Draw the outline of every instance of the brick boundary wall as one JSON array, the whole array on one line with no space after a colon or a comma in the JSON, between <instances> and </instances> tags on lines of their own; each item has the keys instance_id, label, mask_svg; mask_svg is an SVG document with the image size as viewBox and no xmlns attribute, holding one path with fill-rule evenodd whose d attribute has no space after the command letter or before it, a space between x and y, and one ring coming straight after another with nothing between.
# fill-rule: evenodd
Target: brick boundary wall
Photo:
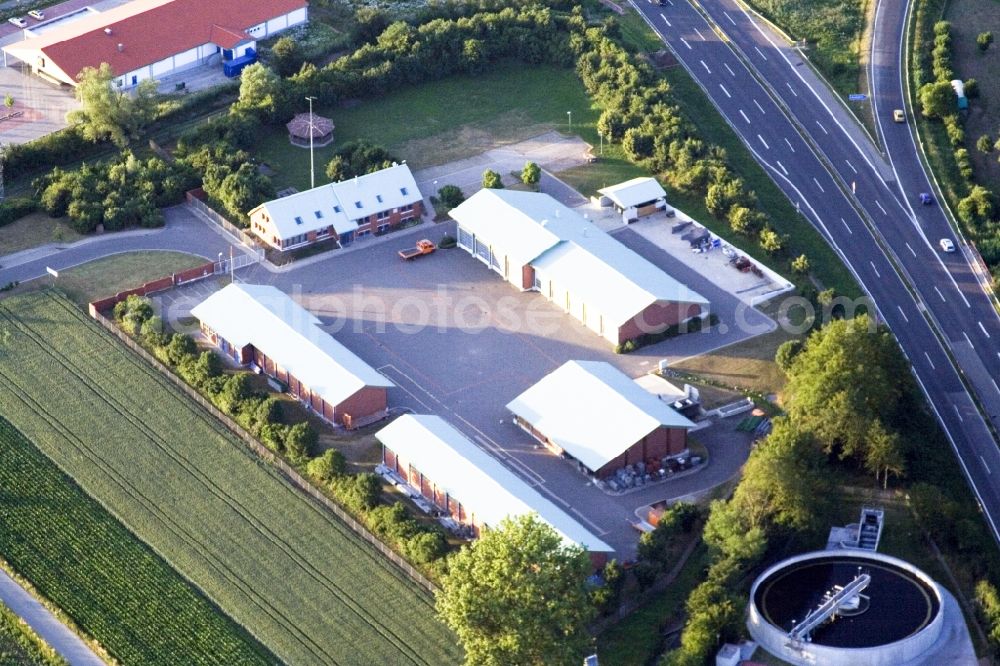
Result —
<instances>
[{"instance_id":1,"label":"brick boundary wall","mask_svg":"<svg viewBox=\"0 0 1000 666\"><path fill-rule=\"evenodd\" d=\"M433 594L437 587L428 579L366 528L303 477L280 457L262 444L241 426L211 403L123 332L96 307L102 300L89 303L89 313L97 322L157 370L234 434L259 458L275 467L287 481L307 497L332 514L355 533L374 547L427 592ZM122 294L137 293L133 290Z\"/></svg>"},{"instance_id":2,"label":"brick boundary wall","mask_svg":"<svg viewBox=\"0 0 1000 666\"><path fill-rule=\"evenodd\" d=\"M148 282L135 288L119 292L113 296L93 301L88 304L88 310L92 317L97 313L108 310L131 295L146 296L169 289L173 287L210 277L215 274L215 262L208 263Z\"/></svg>"}]
</instances>

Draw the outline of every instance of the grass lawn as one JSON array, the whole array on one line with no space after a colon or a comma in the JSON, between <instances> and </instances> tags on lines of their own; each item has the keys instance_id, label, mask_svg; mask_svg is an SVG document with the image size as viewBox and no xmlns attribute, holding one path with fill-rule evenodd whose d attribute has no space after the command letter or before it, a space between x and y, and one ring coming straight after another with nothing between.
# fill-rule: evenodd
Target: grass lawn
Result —
<instances>
[{"instance_id":1,"label":"grass lawn","mask_svg":"<svg viewBox=\"0 0 1000 666\"><path fill-rule=\"evenodd\" d=\"M113 295L120 291L138 286L146 282L207 263L204 258L184 253L168 251L135 251L109 256L60 272L58 279L47 276L18 287L19 293L56 285L77 304L83 306L93 300Z\"/></svg>"},{"instance_id":2,"label":"grass lawn","mask_svg":"<svg viewBox=\"0 0 1000 666\"><path fill-rule=\"evenodd\" d=\"M45 244L54 242L67 244L85 238L70 227L61 219L55 219L42 212L36 212L28 215L10 224L0 228L0 256Z\"/></svg>"},{"instance_id":3,"label":"grass lawn","mask_svg":"<svg viewBox=\"0 0 1000 666\"><path fill-rule=\"evenodd\" d=\"M400 159L405 159L414 169L449 162L534 136L555 128L566 129L567 111L573 110L574 131L578 120L583 122L591 104L572 70L543 65L530 67L519 63L501 63L482 75L453 77L406 88L379 98L362 100L354 105L315 109L317 113L330 117L335 124L335 144L315 151L317 184L326 182L325 166L338 147L351 140L365 139L385 146ZM289 145L286 132L282 126L271 131L260 143L257 156L277 172L273 179L278 189L291 185L301 190L309 188L309 151Z\"/></svg>"},{"instance_id":4,"label":"grass lawn","mask_svg":"<svg viewBox=\"0 0 1000 666\"><path fill-rule=\"evenodd\" d=\"M21 575L123 664L266 664L274 658L241 629L79 487L4 419L0 419L0 484L4 488L5 500L0 506L0 554ZM12 637L5 617L0 612L0 663L47 663L33 660L6 661L2 658ZM22 639L19 651L29 654Z\"/></svg>"},{"instance_id":5,"label":"grass lawn","mask_svg":"<svg viewBox=\"0 0 1000 666\"><path fill-rule=\"evenodd\" d=\"M0 342L0 401L9 420L92 496L287 664L455 664L461 660L455 636L436 620L431 598L378 552L329 513L308 500L153 368L141 360L55 291L18 296L0 302L0 319L5 333Z\"/></svg>"},{"instance_id":6,"label":"grass lawn","mask_svg":"<svg viewBox=\"0 0 1000 666\"><path fill-rule=\"evenodd\" d=\"M662 632L665 627L680 620L684 605L692 589L701 582L701 578L709 560L707 547L700 543L695 549L675 580L664 592L600 634L597 641L601 663L611 666L644 666L657 656L661 648Z\"/></svg>"}]
</instances>

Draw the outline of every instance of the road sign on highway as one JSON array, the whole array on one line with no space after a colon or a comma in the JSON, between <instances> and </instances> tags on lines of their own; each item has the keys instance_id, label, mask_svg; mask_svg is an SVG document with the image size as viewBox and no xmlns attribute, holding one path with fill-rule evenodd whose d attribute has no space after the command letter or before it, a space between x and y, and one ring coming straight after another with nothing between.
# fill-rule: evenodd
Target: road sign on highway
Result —
<instances>
[{"instance_id":1,"label":"road sign on highway","mask_svg":"<svg viewBox=\"0 0 1000 666\"><path fill-rule=\"evenodd\" d=\"M59 274L57 270L47 266L46 271L52 276L56 278L58 278Z\"/></svg>"},{"instance_id":2,"label":"road sign on highway","mask_svg":"<svg viewBox=\"0 0 1000 666\"><path fill-rule=\"evenodd\" d=\"M867 99L867 95L858 93L856 94L849 94L849 101L863 101Z\"/></svg>"}]
</instances>

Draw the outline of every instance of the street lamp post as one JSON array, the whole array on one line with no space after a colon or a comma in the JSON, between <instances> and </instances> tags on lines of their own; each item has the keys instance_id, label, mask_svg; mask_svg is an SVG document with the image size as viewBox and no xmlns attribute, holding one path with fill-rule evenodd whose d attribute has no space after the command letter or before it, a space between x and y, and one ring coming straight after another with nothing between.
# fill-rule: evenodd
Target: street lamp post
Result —
<instances>
[{"instance_id":1,"label":"street lamp post","mask_svg":"<svg viewBox=\"0 0 1000 666\"><path fill-rule=\"evenodd\" d=\"M313 116L313 102L316 98L310 96L305 97L309 103L309 129L310 135L309 139L310 149L310 178L311 188L315 187L314 159L313 144L314 125Z\"/></svg>"},{"instance_id":2,"label":"street lamp post","mask_svg":"<svg viewBox=\"0 0 1000 666\"><path fill-rule=\"evenodd\" d=\"M568 121L568 129L571 134L572 131L572 111L567 111Z\"/></svg>"}]
</instances>

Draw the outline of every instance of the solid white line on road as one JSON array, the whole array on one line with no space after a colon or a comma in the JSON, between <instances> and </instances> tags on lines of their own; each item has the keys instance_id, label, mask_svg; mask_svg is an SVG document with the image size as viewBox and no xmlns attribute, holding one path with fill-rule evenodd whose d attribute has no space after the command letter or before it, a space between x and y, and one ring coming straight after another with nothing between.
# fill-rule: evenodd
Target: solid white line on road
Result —
<instances>
[{"instance_id":1,"label":"solid white line on road","mask_svg":"<svg viewBox=\"0 0 1000 666\"><path fill-rule=\"evenodd\" d=\"M795 150L790 141L786 138L784 139L790 150L791 150L794 154Z\"/></svg>"},{"instance_id":2,"label":"solid white line on road","mask_svg":"<svg viewBox=\"0 0 1000 666\"><path fill-rule=\"evenodd\" d=\"M764 145L765 149L769 149L769 145L767 143L760 134L757 134L758 138L761 142Z\"/></svg>"},{"instance_id":3,"label":"solid white line on road","mask_svg":"<svg viewBox=\"0 0 1000 666\"><path fill-rule=\"evenodd\" d=\"M693 28L696 33L697 33L699 37L702 41L706 41L704 37L700 31L696 28Z\"/></svg>"},{"instance_id":4,"label":"solid white line on road","mask_svg":"<svg viewBox=\"0 0 1000 666\"><path fill-rule=\"evenodd\" d=\"M786 82L786 84L794 96L798 97L798 96L794 89L789 82Z\"/></svg>"},{"instance_id":5,"label":"solid white line on road","mask_svg":"<svg viewBox=\"0 0 1000 666\"><path fill-rule=\"evenodd\" d=\"M856 174L858 174L858 172L856 168L852 165L850 161L845 159L845 161L849 168Z\"/></svg>"},{"instance_id":6,"label":"solid white line on road","mask_svg":"<svg viewBox=\"0 0 1000 666\"><path fill-rule=\"evenodd\" d=\"M730 22L732 24L735 26L736 24L734 20L732 18L728 13L724 11L723 13L725 16Z\"/></svg>"},{"instance_id":7,"label":"solid white line on road","mask_svg":"<svg viewBox=\"0 0 1000 666\"><path fill-rule=\"evenodd\" d=\"M824 133L828 135L829 133L819 120L817 120L816 123Z\"/></svg>"},{"instance_id":8,"label":"solid white line on road","mask_svg":"<svg viewBox=\"0 0 1000 666\"><path fill-rule=\"evenodd\" d=\"M964 418L963 418L959 409L958 410L958 406L953 404L953 407L956 413L956 414L961 422L964 422Z\"/></svg>"},{"instance_id":9,"label":"solid white line on road","mask_svg":"<svg viewBox=\"0 0 1000 666\"><path fill-rule=\"evenodd\" d=\"M704 60L700 60L700 62L704 68L705 68L709 75L710 74L712 73L710 69L706 63L705 64Z\"/></svg>"},{"instance_id":10,"label":"solid white line on road","mask_svg":"<svg viewBox=\"0 0 1000 666\"><path fill-rule=\"evenodd\" d=\"M980 460L984 468L986 469L987 473L991 475L991 471L982 455L980 455Z\"/></svg>"},{"instance_id":11,"label":"solid white line on road","mask_svg":"<svg viewBox=\"0 0 1000 666\"><path fill-rule=\"evenodd\" d=\"M936 369L936 368L929 355L926 351L924 353L932 369Z\"/></svg>"},{"instance_id":12,"label":"solid white line on road","mask_svg":"<svg viewBox=\"0 0 1000 666\"><path fill-rule=\"evenodd\" d=\"M991 337L990 335L984 326L981 321L977 322L984 335L989 339Z\"/></svg>"},{"instance_id":13,"label":"solid white line on road","mask_svg":"<svg viewBox=\"0 0 1000 666\"><path fill-rule=\"evenodd\" d=\"M999 394L1000 392L1000 385L999 387L996 380L991 378L991 382L993 383L994 387L997 391Z\"/></svg>"},{"instance_id":14,"label":"solid white line on road","mask_svg":"<svg viewBox=\"0 0 1000 666\"><path fill-rule=\"evenodd\" d=\"M850 235L854 233L844 219L841 216L840 220Z\"/></svg>"},{"instance_id":15,"label":"solid white line on road","mask_svg":"<svg viewBox=\"0 0 1000 666\"><path fill-rule=\"evenodd\" d=\"M754 47L758 54L759 54L766 62L767 58L761 50L756 46Z\"/></svg>"},{"instance_id":16,"label":"solid white line on road","mask_svg":"<svg viewBox=\"0 0 1000 666\"><path fill-rule=\"evenodd\" d=\"M728 64L729 63L724 63L724 65L727 70L730 74L731 75L735 77L736 76L734 71L732 70Z\"/></svg>"},{"instance_id":17,"label":"solid white line on road","mask_svg":"<svg viewBox=\"0 0 1000 666\"><path fill-rule=\"evenodd\" d=\"M692 48L685 38L681 37L680 39L689 50L692 49Z\"/></svg>"},{"instance_id":18,"label":"solid white line on road","mask_svg":"<svg viewBox=\"0 0 1000 666\"><path fill-rule=\"evenodd\" d=\"M766 112L756 99L753 99L754 104L755 104L762 114L765 114Z\"/></svg>"},{"instance_id":19,"label":"solid white line on road","mask_svg":"<svg viewBox=\"0 0 1000 666\"><path fill-rule=\"evenodd\" d=\"M963 336L965 337L966 341L970 347L970 348L975 349L975 348L969 337L967 333L963 331Z\"/></svg>"},{"instance_id":20,"label":"solid white line on road","mask_svg":"<svg viewBox=\"0 0 1000 666\"><path fill-rule=\"evenodd\" d=\"M945 302L947 301L937 286L934 286L934 289L944 303Z\"/></svg>"},{"instance_id":21,"label":"solid white line on road","mask_svg":"<svg viewBox=\"0 0 1000 666\"><path fill-rule=\"evenodd\" d=\"M878 200L874 201L878 207L884 215L888 215L887 212Z\"/></svg>"},{"instance_id":22,"label":"solid white line on road","mask_svg":"<svg viewBox=\"0 0 1000 666\"><path fill-rule=\"evenodd\" d=\"M751 123L751 121L750 120L742 109L740 109L739 112L747 123Z\"/></svg>"},{"instance_id":23,"label":"solid white line on road","mask_svg":"<svg viewBox=\"0 0 1000 666\"><path fill-rule=\"evenodd\" d=\"M726 95L727 97L731 98L732 96L729 92L725 87L724 85L720 84L719 85L719 86Z\"/></svg>"},{"instance_id":24,"label":"solid white line on road","mask_svg":"<svg viewBox=\"0 0 1000 666\"><path fill-rule=\"evenodd\" d=\"M911 253L915 258L917 255L915 251L913 249L909 244L908 242L905 244L907 248Z\"/></svg>"},{"instance_id":25,"label":"solid white line on road","mask_svg":"<svg viewBox=\"0 0 1000 666\"><path fill-rule=\"evenodd\" d=\"M872 261L869 262L876 276L876 277L881 278L881 276L877 269Z\"/></svg>"},{"instance_id":26,"label":"solid white line on road","mask_svg":"<svg viewBox=\"0 0 1000 666\"><path fill-rule=\"evenodd\" d=\"M787 177L789 175L789 173L782 163L781 163L780 160L776 161L777 165L778 165Z\"/></svg>"},{"instance_id":27,"label":"solid white line on road","mask_svg":"<svg viewBox=\"0 0 1000 666\"><path fill-rule=\"evenodd\" d=\"M825 193L825 190L819 182L814 176L813 178L814 182L821 191L821 192Z\"/></svg>"},{"instance_id":28,"label":"solid white line on road","mask_svg":"<svg viewBox=\"0 0 1000 666\"><path fill-rule=\"evenodd\" d=\"M668 27L672 27L672 25L669 21L664 14L660 13L661 17Z\"/></svg>"},{"instance_id":29,"label":"solid white line on road","mask_svg":"<svg viewBox=\"0 0 1000 666\"><path fill-rule=\"evenodd\" d=\"M909 323L908 317L905 314L905 313L901 307L901 306L897 305L897 308L902 316L906 323Z\"/></svg>"}]
</instances>

